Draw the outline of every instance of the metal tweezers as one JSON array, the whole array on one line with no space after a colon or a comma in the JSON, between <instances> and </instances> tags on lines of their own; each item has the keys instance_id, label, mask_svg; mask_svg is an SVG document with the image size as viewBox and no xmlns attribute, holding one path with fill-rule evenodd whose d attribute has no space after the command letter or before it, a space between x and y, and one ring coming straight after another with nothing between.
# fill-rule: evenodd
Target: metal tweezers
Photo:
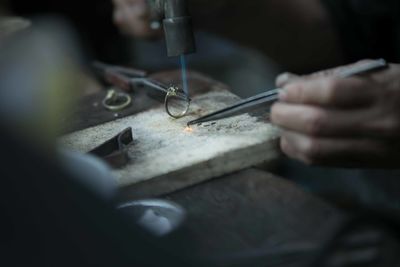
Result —
<instances>
[{"instance_id":1,"label":"metal tweezers","mask_svg":"<svg viewBox=\"0 0 400 267\"><path fill-rule=\"evenodd\" d=\"M198 119L188 122L188 126L199 124L212 121L215 121L240 115L253 111L261 107L265 107L269 110L273 103L279 99L279 93L282 89L278 88L251 97L240 101L233 105L228 107L209 114L202 117ZM377 60L369 61L344 70L338 73L336 77L342 78L346 78L357 75L363 74L368 72L381 70L387 68L388 66L387 62L383 59L379 59Z\"/></svg>"}]
</instances>

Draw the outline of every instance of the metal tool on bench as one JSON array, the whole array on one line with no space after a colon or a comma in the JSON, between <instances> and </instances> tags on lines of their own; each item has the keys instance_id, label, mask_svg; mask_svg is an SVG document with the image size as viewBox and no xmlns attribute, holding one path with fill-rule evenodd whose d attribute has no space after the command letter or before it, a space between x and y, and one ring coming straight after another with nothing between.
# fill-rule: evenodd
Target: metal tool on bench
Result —
<instances>
[{"instance_id":1,"label":"metal tool on bench","mask_svg":"<svg viewBox=\"0 0 400 267\"><path fill-rule=\"evenodd\" d=\"M129 162L128 151L128 147L133 143L132 128L127 128L115 136L99 146L89 152L89 153L99 157L103 159L113 167L118 168L122 167Z\"/></svg>"},{"instance_id":2,"label":"metal tool on bench","mask_svg":"<svg viewBox=\"0 0 400 267\"><path fill-rule=\"evenodd\" d=\"M136 224L142 227L153 236L160 237L166 236L182 227L183 224L186 219L186 210L178 204L171 201L160 199L144 199L142 200L137 200L122 204L123 205L118 206L118 210L122 212Z\"/></svg>"},{"instance_id":3,"label":"metal tool on bench","mask_svg":"<svg viewBox=\"0 0 400 267\"><path fill-rule=\"evenodd\" d=\"M126 92L119 95L123 98L123 94L129 97L126 97L126 102L122 103L118 103L115 105L111 105L107 102L110 98L109 94L102 103L108 110L114 110L123 106L129 105L131 100L130 96L126 94L138 89L143 89L147 90L149 96L155 98L155 99L164 101L165 108L168 115L177 119L186 115L190 107L191 100L181 89L176 86L168 86L147 76L147 72L139 70L105 64L100 62L95 62L93 65L97 73L107 82Z\"/></svg>"},{"instance_id":4,"label":"metal tool on bench","mask_svg":"<svg viewBox=\"0 0 400 267\"><path fill-rule=\"evenodd\" d=\"M233 105L228 107L209 114L202 117L198 119L188 122L188 126L199 124L212 121L215 121L240 115L250 112L262 107L270 108L274 102L276 102L279 98L279 93L282 89L278 88L251 97L240 101ZM341 78L347 78L353 76L362 74L373 71L377 71L388 67L387 61L380 59L378 60L370 61L362 64L356 65L354 67L346 69L340 72L337 76Z\"/></svg>"}]
</instances>

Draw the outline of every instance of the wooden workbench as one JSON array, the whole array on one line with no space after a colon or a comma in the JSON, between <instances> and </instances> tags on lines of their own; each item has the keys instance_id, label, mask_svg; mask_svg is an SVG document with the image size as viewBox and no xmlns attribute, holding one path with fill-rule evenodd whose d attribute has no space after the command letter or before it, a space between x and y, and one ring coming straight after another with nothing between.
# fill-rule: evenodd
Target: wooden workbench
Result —
<instances>
[{"instance_id":1,"label":"wooden workbench","mask_svg":"<svg viewBox=\"0 0 400 267\"><path fill-rule=\"evenodd\" d=\"M161 197L174 201L182 205L188 211L188 220L184 227L180 230L182 239L180 243L184 244L180 249L183 253L209 259L214 262L218 262L220 266L232 266L226 258L233 254L244 258L235 260L235 266L262 266L265 259L257 260L254 251L258 253L271 250L294 243L309 244L318 244L324 241L333 231L343 219L343 215L340 211L318 198L307 193L298 186L286 180L259 169L251 168L231 174L176 192ZM78 111L78 119L72 129L82 129L112 120L115 116L104 111L94 104L102 98L104 91L83 99ZM146 100L146 96L142 96L144 105L119 113L119 117L134 114L152 107L155 103L150 99ZM169 73L165 75L158 75L158 78L167 82L179 77L176 73ZM213 81L195 74L196 78L192 82L209 83ZM122 195L124 201L129 200L129 195Z\"/></svg>"},{"instance_id":2,"label":"wooden workbench","mask_svg":"<svg viewBox=\"0 0 400 267\"><path fill-rule=\"evenodd\" d=\"M263 164L269 165L274 162L280 157L279 142L279 129L271 124L266 113L267 106L259 109L260 113L244 114L211 123L206 123L188 128L186 123L207 114L238 102L240 98L232 93L224 86L200 75L192 75L190 80L191 96L192 100L188 114L182 118L174 119L167 115L163 103L163 98L149 110L140 111L137 107L151 102L140 96L147 97L145 93L152 93L152 90L138 88L131 93L133 101L130 107L137 108L127 117L117 116L115 120L66 135L59 139L61 145L67 149L83 153L87 153L128 128L133 132L133 143L127 147L127 163L113 171L116 183L124 191L127 198L138 199L155 197L186 188L217 177L251 167ZM168 81L164 84L170 84L174 82ZM96 112L86 112L91 114Z\"/></svg>"}]
</instances>

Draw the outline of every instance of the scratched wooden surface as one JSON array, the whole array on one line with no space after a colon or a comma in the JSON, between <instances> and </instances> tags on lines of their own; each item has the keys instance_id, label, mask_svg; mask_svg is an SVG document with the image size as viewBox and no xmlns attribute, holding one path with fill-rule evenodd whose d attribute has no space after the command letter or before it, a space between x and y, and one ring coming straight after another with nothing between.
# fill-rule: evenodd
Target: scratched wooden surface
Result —
<instances>
[{"instance_id":1,"label":"scratched wooden surface","mask_svg":"<svg viewBox=\"0 0 400 267\"><path fill-rule=\"evenodd\" d=\"M163 108L159 107L145 112L70 134L61 138L61 143L68 148L82 152L89 151L127 127L132 127L135 142L129 150L130 163L126 167L115 171L118 183L125 192L134 198L157 196L200 183L206 180L263 163L267 163L276 159L279 155L277 147L278 131L263 118L251 116L247 114L221 121L215 124L206 124L194 127L192 132L185 131L186 122L207 113L236 102L238 97L223 89L214 88L211 92L197 96L193 99L190 114L184 118L177 120L168 117Z\"/></svg>"}]
</instances>

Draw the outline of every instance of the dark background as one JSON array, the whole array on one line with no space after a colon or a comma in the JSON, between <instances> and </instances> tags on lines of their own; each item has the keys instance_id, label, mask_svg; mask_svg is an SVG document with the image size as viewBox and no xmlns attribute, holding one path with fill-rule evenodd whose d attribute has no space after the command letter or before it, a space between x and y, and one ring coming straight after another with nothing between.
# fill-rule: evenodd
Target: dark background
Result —
<instances>
[{"instance_id":1,"label":"dark background","mask_svg":"<svg viewBox=\"0 0 400 267\"><path fill-rule=\"evenodd\" d=\"M48 0L34 1L15 0L7 2L10 10L14 15L27 17L33 19L44 16L57 16L67 21L74 29L77 33L79 40L85 55L90 59L94 58L113 63L125 63L124 56L126 50L124 39L119 33L117 29L112 22L112 4L110 0L84 0L79 2L73 1L52 1Z\"/></svg>"}]
</instances>

